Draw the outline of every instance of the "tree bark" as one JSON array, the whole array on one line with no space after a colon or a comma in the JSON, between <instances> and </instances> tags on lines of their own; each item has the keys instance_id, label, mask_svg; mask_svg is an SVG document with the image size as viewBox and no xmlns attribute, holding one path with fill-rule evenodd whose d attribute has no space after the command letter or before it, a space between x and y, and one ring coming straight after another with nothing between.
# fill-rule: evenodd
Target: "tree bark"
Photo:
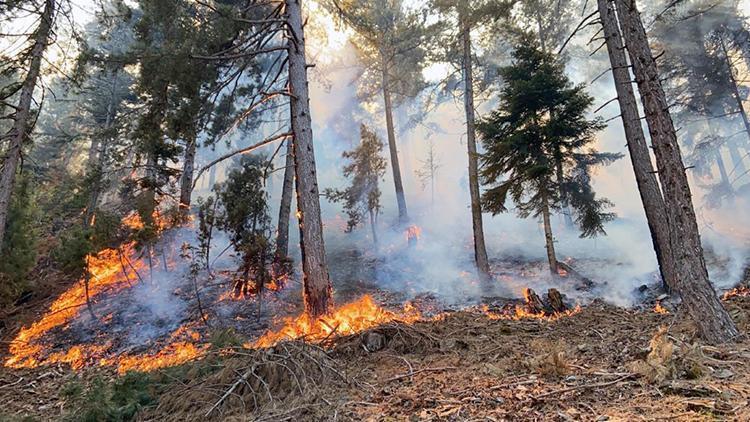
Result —
<instances>
[{"instance_id":1,"label":"tree bark","mask_svg":"<svg viewBox=\"0 0 750 422\"><path fill-rule=\"evenodd\" d=\"M548 200L547 186L546 183L541 186L543 204L542 213L545 237L545 244L550 272L553 276L557 276L557 262L554 244L554 239L552 231L549 205Z\"/></svg>"},{"instance_id":2,"label":"tree bark","mask_svg":"<svg viewBox=\"0 0 750 422\"><path fill-rule=\"evenodd\" d=\"M282 188L282 193L279 210L279 214L277 227L276 250L276 260L285 260L288 256L289 230L289 224L291 213L291 206L294 187L294 160L293 141L291 138L286 140L286 152L285 167Z\"/></svg>"},{"instance_id":3,"label":"tree bark","mask_svg":"<svg viewBox=\"0 0 750 422\"><path fill-rule=\"evenodd\" d=\"M197 147L197 134L191 133L186 143L183 167L180 182L180 200L179 207L182 213L187 214L190 208L192 191L195 159Z\"/></svg>"},{"instance_id":4,"label":"tree bark","mask_svg":"<svg viewBox=\"0 0 750 422\"><path fill-rule=\"evenodd\" d=\"M708 277L689 186L668 104L640 15L633 0L615 0L626 46L632 62L643 105L655 155L659 177L664 193L664 197L670 229L670 240L675 257L678 276L677 291L682 298L683 305L698 327L700 333L708 342L719 343L735 340L739 335L738 329L722 305Z\"/></svg>"},{"instance_id":5,"label":"tree bark","mask_svg":"<svg viewBox=\"0 0 750 422\"><path fill-rule=\"evenodd\" d=\"M21 159L23 145L29 127L34 90L38 81L44 52L49 42L56 5L55 0L46 0L39 24L33 36L33 45L30 51L30 60L29 69L20 90L18 105L13 120L13 126L4 137L10 141L0 176L0 249L2 248L10 205L10 201L15 182L15 179Z\"/></svg>"},{"instance_id":6,"label":"tree bark","mask_svg":"<svg viewBox=\"0 0 750 422\"><path fill-rule=\"evenodd\" d=\"M471 56L472 52L470 30L470 26L461 7L462 34L463 56L464 90L464 102L467 130L468 168L474 247L475 262L481 278L489 278L490 271L483 230L482 212L481 208L478 172L478 159L475 130L474 94L473 85L473 69Z\"/></svg>"},{"instance_id":7,"label":"tree bark","mask_svg":"<svg viewBox=\"0 0 750 422\"><path fill-rule=\"evenodd\" d=\"M376 226L376 219L374 213L375 212L371 209L367 211L369 211L369 217L371 228L373 238L373 242L377 247L378 243L378 240Z\"/></svg>"},{"instance_id":8,"label":"tree bark","mask_svg":"<svg viewBox=\"0 0 750 422\"><path fill-rule=\"evenodd\" d=\"M386 117L387 132L390 158L396 194L397 203L399 212L399 223L404 224L408 222L408 214L401 174L395 135L394 121L393 120L391 96L389 86L389 78L385 54L381 53L382 77L382 88L384 99L384 105Z\"/></svg>"},{"instance_id":9,"label":"tree bark","mask_svg":"<svg viewBox=\"0 0 750 422\"><path fill-rule=\"evenodd\" d=\"M291 124L294 135L293 146L300 239L303 269L303 292L306 312L313 318L326 314L332 306L332 290L326 261L313 142L312 125L310 112L304 35L301 6L301 0L285 0L288 31L288 60L291 113Z\"/></svg>"},{"instance_id":10,"label":"tree bark","mask_svg":"<svg viewBox=\"0 0 750 422\"><path fill-rule=\"evenodd\" d=\"M610 60L628 148L638 188L663 281L668 290L675 289L678 281L675 266L675 259L670 243L669 225L667 219L664 201L652 163L648 145L640 122L639 113L633 88L626 55L623 48L621 35L613 5L607 0L598 0L599 11Z\"/></svg>"}]
</instances>

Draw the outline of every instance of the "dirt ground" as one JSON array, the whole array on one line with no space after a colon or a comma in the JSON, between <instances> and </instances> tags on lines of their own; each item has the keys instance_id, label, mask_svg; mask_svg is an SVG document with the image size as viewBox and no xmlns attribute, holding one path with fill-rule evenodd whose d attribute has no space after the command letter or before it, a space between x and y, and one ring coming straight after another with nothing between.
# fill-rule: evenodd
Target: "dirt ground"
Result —
<instances>
[{"instance_id":1,"label":"dirt ground","mask_svg":"<svg viewBox=\"0 0 750 422\"><path fill-rule=\"evenodd\" d=\"M180 372L163 378L156 404L139 411L136 418L143 421L232 420L373 420L488 420L621 421L644 420L750 420L750 340L716 348L698 343L692 324L673 314L627 310L596 301L577 314L555 320L494 320L481 313L455 312L431 321L410 324L392 323L356 335L328 340L325 344L284 343L267 350L238 349L218 351L202 361L188 363ZM0 372L0 414L12 421L28 415L40 420L60 420L68 407L60 387L74 378L85 382L96 375L116 376L106 369L94 368L76 373L62 366ZM734 296L725 303L745 336L750 328L750 297Z\"/></svg>"}]
</instances>

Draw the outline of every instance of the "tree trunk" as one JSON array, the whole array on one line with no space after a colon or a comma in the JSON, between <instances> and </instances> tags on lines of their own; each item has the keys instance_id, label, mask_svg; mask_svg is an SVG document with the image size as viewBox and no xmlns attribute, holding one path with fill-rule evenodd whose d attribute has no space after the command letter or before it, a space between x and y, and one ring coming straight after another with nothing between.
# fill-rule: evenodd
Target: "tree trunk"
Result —
<instances>
[{"instance_id":1,"label":"tree trunk","mask_svg":"<svg viewBox=\"0 0 750 422\"><path fill-rule=\"evenodd\" d=\"M215 165L210 168L209 172L208 185L208 189L211 190L213 189L216 182L216 178L217 166Z\"/></svg>"},{"instance_id":2,"label":"tree trunk","mask_svg":"<svg viewBox=\"0 0 750 422\"><path fill-rule=\"evenodd\" d=\"M731 185L724 160L721 153L721 147L717 146L715 150L715 156L717 167L718 168L721 180L721 185L731 189Z\"/></svg>"},{"instance_id":3,"label":"tree trunk","mask_svg":"<svg viewBox=\"0 0 750 422\"><path fill-rule=\"evenodd\" d=\"M745 130L750 139L750 121L744 106L744 104L739 91L738 85L731 62L723 37L721 38L720 43L724 55L731 81L733 90L733 95L738 106L738 109L742 118Z\"/></svg>"},{"instance_id":4,"label":"tree trunk","mask_svg":"<svg viewBox=\"0 0 750 422\"><path fill-rule=\"evenodd\" d=\"M400 168L393 121L391 96L389 88L389 78L386 59L381 56L382 76L382 88L384 99L384 105L386 117L387 131L389 150L397 201L399 213L399 224L405 224L408 220L408 214Z\"/></svg>"},{"instance_id":5,"label":"tree trunk","mask_svg":"<svg viewBox=\"0 0 750 422\"><path fill-rule=\"evenodd\" d=\"M2 248L10 204L10 200L15 183L15 179L21 159L23 144L29 128L32 101L34 92L40 73L41 64L44 52L48 44L52 29L52 21L54 17L56 3L55 0L46 0L39 24L33 36L33 45L29 54L30 60L29 69L20 90L18 105L13 120L13 126L4 137L10 141L0 176L0 249Z\"/></svg>"},{"instance_id":6,"label":"tree trunk","mask_svg":"<svg viewBox=\"0 0 750 422\"><path fill-rule=\"evenodd\" d=\"M481 278L489 278L490 270L484 237L478 173L478 159L475 130L474 96L473 85L473 72L471 56L471 46L470 27L465 16L460 16L463 23L462 33L463 53L464 88L464 105L466 118L467 134L469 189L470 193L475 262ZM461 8L462 14L465 9Z\"/></svg>"},{"instance_id":7,"label":"tree trunk","mask_svg":"<svg viewBox=\"0 0 750 422\"><path fill-rule=\"evenodd\" d=\"M622 40L613 5L607 0L597 0L610 60L629 152L638 188L663 281L668 290L675 289L678 281L675 266L675 259L670 243L669 225L667 219L664 201L652 164L648 145L640 121L638 108L632 85L626 54L623 49Z\"/></svg>"},{"instance_id":8,"label":"tree trunk","mask_svg":"<svg viewBox=\"0 0 750 422\"><path fill-rule=\"evenodd\" d=\"M376 226L376 220L374 214L374 212L371 208L369 211L369 217L371 228L373 238L373 242L377 247L378 243L378 240Z\"/></svg>"},{"instance_id":9,"label":"tree trunk","mask_svg":"<svg viewBox=\"0 0 750 422\"><path fill-rule=\"evenodd\" d=\"M687 311L698 327L701 335L709 342L718 343L731 341L739 336L739 331L717 296L708 278L702 247L686 174L665 94L659 78L658 70L648 43L646 33L634 0L615 0L624 38L633 66L643 105L655 155L659 177L664 193L664 197L670 229L672 249L675 255L678 277L677 290Z\"/></svg>"},{"instance_id":10,"label":"tree trunk","mask_svg":"<svg viewBox=\"0 0 750 422\"><path fill-rule=\"evenodd\" d=\"M554 245L554 241L551 224L550 212L548 200L547 186L545 182L541 187L543 204L542 212L545 236L545 243L549 267L550 271L553 276L557 276L557 260Z\"/></svg>"},{"instance_id":11,"label":"tree trunk","mask_svg":"<svg viewBox=\"0 0 750 422\"><path fill-rule=\"evenodd\" d=\"M114 140L114 136L109 135L116 117L118 99L117 95L119 70L115 70L112 75L111 94L110 100L107 107L104 126L102 130L106 135L100 142L98 138L92 141L92 148L89 153L89 162L91 183L92 183L88 201L84 218L84 227L87 228L93 226L95 212L104 186L103 173L107 157L110 144Z\"/></svg>"},{"instance_id":12,"label":"tree trunk","mask_svg":"<svg viewBox=\"0 0 750 422\"><path fill-rule=\"evenodd\" d=\"M306 312L313 318L326 314L332 306L332 290L326 261L313 142L312 125L310 112L304 35L301 6L301 0L285 0L288 31L288 60L291 113L291 124L294 137L293 145L300 239L303 269L303 292Z\"/></svg>"},{"instance_id":13,"label":"tree trunk","mask_svg":"<svg viewBox=\"0 0 750 422\"><path fill-rule=\"evenodd\" d=\"M190 209L192 188L193 180L195 159L197 147L197 134L191 133L186 143L183 167L180 182L180 199L179 208L184 215L188 214Z\"/></svg>"},{"instance_id":14,"label":"tree trunk","mask_svg":"<svg viewBox=\"0 0 750 422\"><path fill-rule=\"evenodd\" d=\"M294 160L293 141L291 138L286 140L286 152L285 167L282 187L282 191L277 228L276 249L276 260L285 260L288 256L289 230L289 223L290 219L292 198L294 187Z\"/></svg>"},{"instance_id":15,"label":"tree trunk","mask_svg":"<svg viewBox=\"0 0 750 422\"><path fill-rule=\"evenodd\" d=\"M559 192L561 200L561 208L562 208L564 224L567 229L570 229L574 227L571 209L569 204L568 195L563 186L564 182L564 175L562 159L556 157L555 162L556 177L559 187Z\"/></svg>"}]
</instances>

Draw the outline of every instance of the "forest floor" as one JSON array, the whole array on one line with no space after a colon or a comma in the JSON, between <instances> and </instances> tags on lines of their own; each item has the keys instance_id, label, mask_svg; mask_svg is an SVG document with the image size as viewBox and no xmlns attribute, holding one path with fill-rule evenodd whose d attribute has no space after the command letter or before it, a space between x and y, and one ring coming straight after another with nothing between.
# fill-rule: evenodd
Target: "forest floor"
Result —
<instances>
[{"instance_id":1,"label":"forest floor","mask_svg":"<svg viewBox=\"0 0 750 422\"><path fill-rule=\"evenodd\" d=\"M75 371L62 367L41 367L33 369L0 370L0 420L64 420L112 420L135 413L136 421L235 420L542 420L572 421L577 420L750 420L750 339L717 348L697 342L693 325L674 314L629 310L595 301L576 314L551 321L538 319L497 320L480 313L464 312L448 313L434 320L410 324L390 323L355 335L328 339L323 345L287 342L266 350L217 348L204 359L142 376L117 376L111 369L95 368ZM725 304L745 335L750 331L750 296L731 296Z\"/></svg>"}]
</instances>

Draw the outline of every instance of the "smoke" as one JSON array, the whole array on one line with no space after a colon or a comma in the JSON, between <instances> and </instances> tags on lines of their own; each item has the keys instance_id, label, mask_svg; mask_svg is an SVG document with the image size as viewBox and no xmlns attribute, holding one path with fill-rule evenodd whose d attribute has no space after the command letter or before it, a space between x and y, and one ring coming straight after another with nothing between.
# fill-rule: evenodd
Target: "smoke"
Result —
<instances>
[{"instance_id":1,"label":"smoke","mask_svg":"<svg viewBox=\"0 0 750 422\"><path fill-rule=\"evenodd\" d=\"M553 222L558 259L570 259L574 268L598 284L592 291L580 292L571 284L561 286L549 276L545 261L544 237L541 223L532 218L522 220L511 213L497 216L484 215L484 232L496 283L489 287L480 283L474 268L471 217L469 203L465 122L461 97L443 103L429 113L419 125L409 125L407 116L418 104L403 104L395 110L399 156L411 223L422 230L416 247L409 248L404 228L396 225L398 214L390 164L381 186L383 207L378 224L380 245L374 246L367 226L344 234L345 219L339 206L321 199L326 244L332 280L339 295L354 294L356 289L383 289L409 298L430 292L447 303L477 302L483 296L519 296L525 286L541 290L555 286L572 299L584 302L598 296L620 305L631 305L637 300L634 291L643 284L654 284L658 279L657 263L630 161L616 103L604 107L598 114L611 122L597 137L598 150L626 154L624 158L594 173L593 184L596 193L613 201L618 218L606 226L607 235L592 239L580 239L576 230L567 229L558 215ZM385 124L379 98L372 98L365 107L357 95L357 78L360 72L353 46L339 42L324 53L315 55L319 60L311 74L311 104L320 189L344 186L342 152L353 148L359 141L359 124L366 123L386 142ZM749 225L739 220L747 200L739 198L716 209L706 208L703 188L693 185L694 199L712 280L721 289L739 282L747 255L746 245L750 235L737 230ZM590 83L608 68L606 52L602 51L592 57L578 51L581 42L574 41L568 69L574 82L590 84L589 91L596 99L595 108L616 97L611 75L607 74ZM430 186L424 186L417 174L428 154L431 143L439 166L435 179L435 198L433 202ZM278 204L283 172L276 172L269 183L272 204ZM298 234L292 225L291 246L299 263ZM491 100L480 106L478 115L488 112L495 104ZM283 155L276 161L283 167Z\"/></svg>"}]
</instances>

